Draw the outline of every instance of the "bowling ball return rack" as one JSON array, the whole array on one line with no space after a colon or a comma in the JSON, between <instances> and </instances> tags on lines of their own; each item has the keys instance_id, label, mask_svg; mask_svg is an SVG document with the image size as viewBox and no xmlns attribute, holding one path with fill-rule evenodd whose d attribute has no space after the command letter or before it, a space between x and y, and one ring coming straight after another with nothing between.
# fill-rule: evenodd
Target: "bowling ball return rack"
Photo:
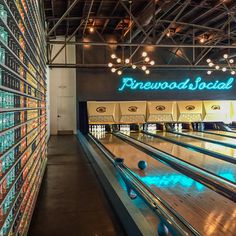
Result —
<instances>
[{"instance_id":1,"label":"bowling ball return rack","mask_svg":"<svg viewBox=\"0 0 236 236\"><path fill-rule=\"evenodd\" d=\"M158 194L154 192L146 185L135 176L132 171L125 165L122 157L116 157L103 145L93 136L89 133L86 137L81 134L76 135L82 143L83 148L86 149L87 154L89 152L92 157L93 161L96 161L94 147L91 146L90 141L97 147L114 168L124 182L128 196L132 200L139 196L156 215L159 219L159 224L158 222L157 229L158 235L164 236L170 233L177 236L190 235L196 235L200 236L201 234L180 215L163 200ZM139 235L138 233L134 235Z\"/></svg>"}]
</instances>

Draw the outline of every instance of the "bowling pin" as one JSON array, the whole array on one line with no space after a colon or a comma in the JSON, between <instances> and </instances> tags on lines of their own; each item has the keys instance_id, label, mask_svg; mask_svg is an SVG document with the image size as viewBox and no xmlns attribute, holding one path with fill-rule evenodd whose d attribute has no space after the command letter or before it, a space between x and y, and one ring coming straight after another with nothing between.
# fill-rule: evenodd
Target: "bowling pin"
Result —
<instances>
[{"instance_id":1,"label":"bowling pin","mask_svg":"<svg viewBox=\"0 0 236 236\"><path fill-rule=\"evenodd\" d=\"M153 124L153 131L156 131L156 124Z\"/></svg>"},{"instance_id":2,"label":"bowling pin","mask_svg":"<svg viewBox=\"0 0 236 236\"><path fill-rule=\"evenodd\" d=\"M180 124L182 123L178 124L178 131L182 131L182 124Z\"/></svg>"},{"instance_id":3,"label":"bowling pin","mask_svg":"<svg viewBox=\"0 0 236 236\"><path fill-rule=\"evenodd\" d=\"M174 127L174 130L177 131L178 131L178 124L176 123Z\"/></svg>"}]
</instances>

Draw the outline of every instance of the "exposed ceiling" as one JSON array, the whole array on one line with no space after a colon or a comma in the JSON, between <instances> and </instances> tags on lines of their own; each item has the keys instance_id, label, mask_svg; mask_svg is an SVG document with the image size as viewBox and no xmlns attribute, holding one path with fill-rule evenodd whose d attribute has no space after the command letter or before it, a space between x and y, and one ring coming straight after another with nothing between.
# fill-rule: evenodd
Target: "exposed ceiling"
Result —
<instances>
[{"instance_id":1,"label":"exposed ceiling","mask_svg":"<svg viewBox=\"0 0 236 236\"><path fill-rule=\"evenodd\" d=\"M216 58L226 52L230 52L231 57L236 56L236 0L149 0L134 0L132 1L120 0L44 0L44 7L48 29L48 41L49 45L56 44L65 42L55 42L55 36L64 35L68 38L76 34L78 45L89 44L99 46L108 47L116 45L125 48L132 44L132 55L140 49L148 45L152 47L161 49L162 57L166 57L168 51L169 60L163 60L159 63L175 66L179 64L189 66L206 65L206 57L209 56ZM180 61L171 59L173 55L181 59ZM90 32L91 28L95 32ZM67 10L68 14L64 14Z\"/></svg>"}]
</instances>

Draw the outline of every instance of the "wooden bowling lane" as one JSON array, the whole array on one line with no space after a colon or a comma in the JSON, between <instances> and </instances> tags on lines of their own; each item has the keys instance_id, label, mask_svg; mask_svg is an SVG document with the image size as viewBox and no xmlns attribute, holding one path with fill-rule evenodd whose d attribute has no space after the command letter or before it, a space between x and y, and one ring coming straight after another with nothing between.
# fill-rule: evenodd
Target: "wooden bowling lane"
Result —
<instances>
[{"instance_id":1,"label":"wooden bowling lane","mask_svg":"<svg viewBox=\"0 0 236 236\"><path fill-rule=\"evenodd\" d=\"M231 236L235 235L236 229L236 204L188 177L182 174L168 166L158 161L125 142L110 134L106 134L105 136L100 138L100 142L116 156L124 158L125 164L134 172L136 176L160 196L175 210L181 215L204 236L213 236L224 235ZM141 160L147 161L148 166L145 171L138 170L138 162Z\"/></svg>"},{"instance_id":2,"label":"wooden bowling lane","mask_svg":"<svg viewBox=\"0 0 236 236\"><path fill-rule=\"evenodd\" d=\"M236 139L236 133L232 132L217 130L207 130L203 132L207 133L216 134L217 135L224 136Z\"/></svg>"},{"instance_id":3,"label":"wooden bowling lane","mask_svg":"<svg viewBox=\"0 0 236 236\"><path fill-rule=\"evenodd\" d=\"M180 159L194 165L206 170L216 175L220 176L229 180L235 183L236 183L236 170L235 165L217 158L197 152L170 142L165 141L151 136L146 134L140 133L130 133L129 136L147 144L164 152L179 158Z\"/></svg>"},{"instance_id":4,"label":"wooden bowling lane","mask_svg":"<svg viewBox=\"0 0 236 236\"><path fill-rule=\"evenodd\" d=\"M227 147L213 143L196 139L190 137L182 136L181 135L168 132L161 132L159 131L155 132L154 130L153 134L154 133L161 136L166 137L171 139L176 140L180 142L189 144L214 152L236 158L236 149L228 147Z\"/></svg>"},{"instance_id":5,"label":"wooden bowling lane","mask_svg":"<svg viewBox=\"0 0 236 236\"><path fill-rule=\"evenodd\" d=\"M208 140L218 141L222 143L235 145L236 148L236 144L235 139L221 136L216 134L212 134L203 132L191 131L187 131L189 132L184 132L184 133L198 137L203 138L210 139Z\"/></svg>"}]
</instances>

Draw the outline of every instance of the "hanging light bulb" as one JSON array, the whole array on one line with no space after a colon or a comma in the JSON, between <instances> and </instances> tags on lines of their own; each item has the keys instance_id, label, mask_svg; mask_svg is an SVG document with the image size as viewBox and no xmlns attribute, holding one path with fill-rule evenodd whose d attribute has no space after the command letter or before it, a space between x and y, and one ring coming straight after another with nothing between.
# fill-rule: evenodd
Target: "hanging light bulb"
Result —
<instances>
[{"instance_id":1,"label":"hanging light bulb","mask_svg":"<svg viewBox=\"0 0 236 236\"><path fill-rule=\"evenodd\" d=\"M223 67L222 70L224 72L227 70L226 67Z\"/></svg>"},{"instance_id":2,"label":"hanging light bulb","mask_svg":"<svg viewBox=\"0 0 236 236\"><path fill-rule=\"evenodd\" d=\"M207 71L207 73L209 76L212 72L213 71Z\"/></svg>"},{"instance_id":3,"label":"hanging light bulb","mask_svg":"<svg viewBox=\"0 0 236 236\"><path fill-rule=\"evenodd\" d=\"M148 70L145 71L146 74L150 74L150 71Z\"/></svg>"},{"instance_id":4,"label":"hanging light bulb","mask_svg":"<svg viewBox=\"0 0 236 236\"><path fill-rule=\"evenodd\" d=\"M114 69L113 67L111 70L112 73L115 73L116 71L115 67Z\"/></svg>"},{"instance_id":5,"label":"hanging light bulb","mask_svg":"<svg viewBox=\"0 0 236 236\"><path fill-rule=\"evenodd\" d=\"M215 67L216 70L219 70L220 68L219 64L218 66L217 64Z\"/></svg>"},{"instance_id":6,"label":"hanging light bulb","mask_svg":"<svg viewBox=\"0 0 236 236\"><path fill-rule=\"evenodd\" d=\"M90 27L89 30L90 33L93 33L94 31L94 27Z\"/></svg>"},{"instance_id":7,"label":"hanging light bulb","mask_svg":"<svg viewBox=\"0 0 236 236\"><path fill-rule=\"evenodd\" d=\"M115 54L111 54L111 58L114 59L116 58L116 55Z\"/></svg>"},{"instance_id":8,"label":"hanging light bulb","mask_svg":"<svg viewBox=\"0 0 236 236\"><path fill-rule=\"evenodd\" d=\"M112 62L108 63L108 67L112 67L114 65L111 63Z\"/></svg>"},{"instance_id":9,"label":"hanging light bulb","mask_svg":"<svg viewBox=\"0 0 236 236\"><path fill-rule=\"evenodd\" d=\"M149 64L154 65L155 63L155 61L153 60L149 62L151 63Z\"/></svg>"},{"instance_id":10,"label":"hanging light bulb","mask_svg":"<svg viewBox=\"0 0 236 236\"><path fill-rule=\"evenodd\" d=\"M210 63L211 61L212 60L208 58L206 61L208 62L206 63Z\"/></svg>"},{"instance_id":11,"label":"hanging light bulb","mask_svg":"<svg viewBox=\"0 0 236 236\"><path fill-rule=\"evenodd\" d=\"M231 59L230 58L229 63L233 64L231 63L234 63L234 61L235 60Z\"/></svg>"},{"instance_id":12,"label":"hanging light bulb","mask_svg":"<svg viewBox=\"0 0 236 236\"><path fill-rule=\"evenodd\" d=\"M118 62L116 63L121 63L121 59L119 58L118 57L116 61Z\"/></svg>"},{"instance_id":13,"label":"hanging light bulb","mask_svg":"<svg viewBox=\"0 0 236 236\"><path fill-rule=\"evenodd\" d=\"M149 56L148 58L147 56L144 60L145 62L149 62L150 60Z\"/></svg>"},{"instance_id":14,"label":"hanging light bulb","mask_svg":"<svg viewBox=\"0 0 236 236\"><path fill-rule=\"evenodd\" d=\"M228 54L224 54L223 57L225 59L229 58L228 57Z\"/></svg>"},{"instance_id":15,"label":"hanging light bulb","mask_svg":"<svg viewBox=\"0 0 236 236\"><path fill-rule=\"evenodd\" d=\"M122 71L120 70L118 70L117 74L120 75L122 74Z\"/></svg>"},{"instance_id":16,"label":"hanging light bulb","mask_svg":"<svg viewBox=\"0 0 236 236\"><path fill-rule=\"evenodd\" d=\"M142 54L142 57L146 57L147 56L147 52L144 51Z\"/></svg>"},{"instance_id":17,"label":"hanging light bulb","mask_svg":"<svg viewBox=\"0 0 236 236\"><path fill-rule=\"evenodd\" d=\"M130 63L130 59L126 58L128 59L125 59L125 63L127 64Z\"/></svg>"},{"instance_id":18,"label":"hanging light bulb","mask_svg":"<svg viewBox=\"0 0 236 236\"><path fill-rule=\"evenodd\" d=\"M147 68L144 64L141 68L143 68L141 69L145 71Z\"/></svg>"},{"instance_id":19,"label":"hanging light bulb","mask_svg":"<svg viewBox=\"0 0 236 236\"><path fill-rule=\"evenodd\" d=\"M236 74L236 72L235 71L231 71L231 74L234 75Z\"/></svg>"},{"instance_id":20,"label":"hanging light bulb","mask_svg":"<svg viewBox=\"0 0 236 236\"><path fill-rule=\"evenodd\" d=\"M201 37L199 41L200 41L201 45L202 44L205 42L205 38L203 37Z\"/></svg>"},{"instance_id":21,"label":"hanging light bulb","mask_svg":"<svg viewBox=\"0 0 236 236\"><path fill-rule=\"evenodd\" d=\"M134 64L132 65L132 69L136 69L137 66Z\"/></svg>"}]
</instances>

